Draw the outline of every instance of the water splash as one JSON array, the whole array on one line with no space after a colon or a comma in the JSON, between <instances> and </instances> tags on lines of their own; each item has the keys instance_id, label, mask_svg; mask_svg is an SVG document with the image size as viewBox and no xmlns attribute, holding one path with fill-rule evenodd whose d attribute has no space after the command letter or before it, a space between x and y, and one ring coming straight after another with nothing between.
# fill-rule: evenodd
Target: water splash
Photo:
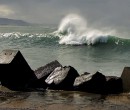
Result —
<instances>
[{"instance_id":1,"label":"water splash","mask_svg":"<svg viewBox=\"0 0 130 110\"><path fill-rule=\"evenodd\" d=\"M92 29L90 29L87 25L87 21L82 17L78 15L74 14L69 14L71 15L68 15L62 20L58 29L55 33L56 33L58 37L59 35L60 41L59 39L59 44L63 44L80 45L85 44L89 45L93 45L97 43L106 43L108 39L109 35L111 35L112 31L106 32L106 31L104 32L100 30Z\"/></svg>"}]
</instances>

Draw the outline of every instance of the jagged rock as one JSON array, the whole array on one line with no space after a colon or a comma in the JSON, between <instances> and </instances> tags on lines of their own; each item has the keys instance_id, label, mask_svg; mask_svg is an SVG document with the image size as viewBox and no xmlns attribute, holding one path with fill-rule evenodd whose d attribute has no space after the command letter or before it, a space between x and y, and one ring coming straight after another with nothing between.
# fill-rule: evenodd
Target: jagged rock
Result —
<instances>
[{"instance_id":1,"label":"jagged rock","mask_svg":"<svg viewBox=\"0 0 130 110\"><path fill-rule=\"evenodd\" d=\"M82 91L84 91L94 93L102 93L100 94L104 93L104 88L106 83L106 79L104 75L98 72L94 73L96 74L91 74L85 75L85 74L81 76L79 77L81 78L77 78L74 84L75 90ZM81 83L76 83L78 82L77 79L78 79L82 78L80 79L84 81L78 81Z\"/></svg>"},{"instance_id":2,"label":"jagged rock","mask_svg":"<svg viewBox=\"0 0 130 110\"><path fill-rule=\"evenodd\" d=\"M85 81L89 78L88 74L89 76L90 74L90 78L92 74L91 74L87 72L83 73L85 74L82 74L76 78L74 82L74 86L76 87L84 83L85 82L87 82Z\"/></svg>"},{"instance_id":3,"label":"jagged rock","mask_svg":"<svg viewBox=\"0 0 130 110\"><path fill-rule=\"evenodd\" d=\"M66 66L64 67L58 67L49 75L45 81L48 85L49 83L49 89L60 90L73 90L73 85L75 78L79 76L78 72L72 67L70 66Z\"/></svg>"},{"instance_id":4,"label":"jagged rock","mask_svg":"<svg viewBox=\"0 0 130 110\"><path fill-rule=\"evenodd\" d=\"M37 80L30 85L32 88L41 88L46 89L48 85L47 84L45 81L46 78L53 72L55 68L59 67L63 67L62 66L56 59L55 61L53 61L49 63L44 66L40 67L36 70L34 71L36 76L37 76Z\"/></svg>"},{"instance_id":5,"label":"jagged rock","mask_svg":"<svg viewBox=\"0 0 130 110\"><path fill-rule=\"evenodd\" d=\"M130 67L125 67L122 73L121 77L123 85L123 91L126 92L130 92Z\"/></svg>"},{"instance_id":6,"label":"jagged rock","mask_svg":"<svg viewBox=\"0 0 130 110\"><path fill-rule=\"evenodd\" d=\"M106 83L104 91L105 89L105 93L110 94L115 94L123 92L122 79L120 77L112 76L107 76L106 79Z\"/></svg>"},{"instance_id":7,"label":"jagged rock","mask_svg":"<svg viewBox=\"0 0 130 110\"><path fill-rule=\"evenodd\" d=\"M19 50L3 50L0 54L0 67L1 71L0 76L0 80L2 85L12 90L24 90L28 89L28 85L33 81L37 79L35 75L33 70L30 67L24 58Z\"/></svg>"}]
</instances>

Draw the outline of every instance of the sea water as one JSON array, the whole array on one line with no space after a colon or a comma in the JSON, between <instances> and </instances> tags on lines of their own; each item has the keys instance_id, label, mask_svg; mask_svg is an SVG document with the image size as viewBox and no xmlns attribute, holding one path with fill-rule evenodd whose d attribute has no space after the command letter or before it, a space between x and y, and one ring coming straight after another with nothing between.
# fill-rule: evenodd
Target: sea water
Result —
<instances>
[{"instance_id":1,"label":"sea water","mask_svg":"<svg viewBox=\"0 0 130 110\"><path fill-rule=\"evenodd\" d=\"M54 60L58 60L63 66L71 65L72 66L81 74L85 72L96 73L94 72L99 71L101 72L105 75L107 75L112 76L110 75L120 76L125 66L130 66L130 39L127 38L127 39L122 36L120 37L115 34L114 30L101 30L89 28L87 24L87 20L86 20L82 17L78 15L72 14L71 14L63 18L59 24L60 25L43 25L21 26L0 26L0 51L4 50L5 49L16 49L20 50L23 55L32 69L34 70L41 66L43 66L48 63Z\"/></svg>"}]
</instances>

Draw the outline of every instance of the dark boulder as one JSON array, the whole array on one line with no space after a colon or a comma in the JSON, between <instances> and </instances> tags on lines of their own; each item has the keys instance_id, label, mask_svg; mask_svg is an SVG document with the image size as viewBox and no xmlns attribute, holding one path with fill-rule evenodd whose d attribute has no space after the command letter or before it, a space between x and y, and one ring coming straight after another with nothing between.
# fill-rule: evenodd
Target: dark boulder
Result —
<instances>
[{"instance_id":1,"label":"dark boulder","mask_svg":"<svg viewBox=\"0 0 130 110\"><path fill-rule=\"evenodd\" d=\"M63 67L62 66L56 59L55 61L53 61L49 63L44 66L40 67L36 70L34 72L37 78L37 80L33 82L30 86L30 87L35 88L41 88L46 89L48 85L47 84L45 81L46 78L53 72L55 68L59 67Z\"/></svg>"},{"instance_id":2,"label":"dark boulder","mask_svg":"<svg viewBox=\"0 0 130 110\"><path fill-rule=\"evenodd\" d=\"M58 67L49 75L45 81L48 85L49 83L49 89L58 90L73 90L73 85L75 78L79 76L78 72L72 67L70 66L66 66L64 67Z\"/></svg>"},{"instance_id":3,"label":"dark boulder","mask_svg":"<svg viewBox=\"0 0 130 110\"><path fill-rule=\"evenodd\" d=\"M123 91L126 92L130 92L130 67L124 67L124 69L122 73L121 77L123 84Z\"/></svg>"},{"instance_id":4,"label":"dark boulder","mask_svg":"<svg viewBox=\"0 0 130 110\"><path fill-rule=\"evenodd\" d=\"M35 80L37 79L35 75L33 70L30 67L22 55L20 51L16 50L3 50L0 55L0 68L1 72L0 73L0 80L2 85L12 90L21 90L19 91L23 90L27 90L30 83L31 83Z\"/></svg>"},{"instance_id":5,"label":"dark boulder","mask_svg":"<svg viewBox=\"0 0 130 110\"><path fill-rule=\"evenodd\" d=\"M106 79L106 83L104 91L105 89L105 93L110 94L115 94L123 92L122 79L120 77L112 76L107 76Z\"/></svg>"},{"instance_id":6,"label":"dark boulder","mask_svg":"<svg viewBox=\"0 0 130 110\"><path fill-rule=\"evenodd\" d=\"M87 92L96 93L103 94L104 93L104 89L106 82L106 77L102 74L98 72L94 73L96 74L91 74L85 75L87 74L81 75L78 79L77 77L74 84L75 90L81 91L85 91Z\"/></svg>"}]
</instances>

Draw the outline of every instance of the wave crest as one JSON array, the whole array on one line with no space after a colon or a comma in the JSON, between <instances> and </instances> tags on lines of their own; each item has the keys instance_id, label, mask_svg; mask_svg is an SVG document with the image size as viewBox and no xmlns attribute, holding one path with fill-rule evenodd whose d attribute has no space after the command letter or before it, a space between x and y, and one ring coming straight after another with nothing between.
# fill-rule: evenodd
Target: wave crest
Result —
<instances>
[{"instance_id":1,"label":"wave crest","mask_svg":"<svg viewBox=\"0 0 130 110\"><path fill-rule=\"evenodd\" d=\"M100 30L92 29L88 28L87 23L87 21L82 17L78 15L74 14L69 14L71 15L68 15L64 18L63 19L61 22L59 27L57 31L55 32L60 39L59 42L59 44L63 44L80 45L85 44L89 45L93 45L97 43L106 43L108 39L108 38L112 33L112 31L106 31L104 32Z\"/></svg>"}]
</instances>

